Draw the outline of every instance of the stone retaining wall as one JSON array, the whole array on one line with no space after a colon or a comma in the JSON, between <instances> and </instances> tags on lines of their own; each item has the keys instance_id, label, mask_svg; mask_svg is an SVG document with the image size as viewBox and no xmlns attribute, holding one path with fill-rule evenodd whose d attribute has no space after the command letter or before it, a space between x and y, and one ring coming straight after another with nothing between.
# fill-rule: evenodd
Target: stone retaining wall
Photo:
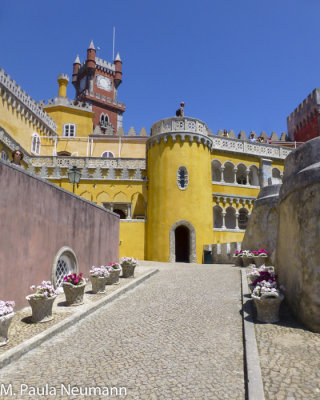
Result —
<instances>
[{"instance_id":1,"label":"stone retaining wall","mask_svg":"<svg viewBox=\"0 0 320 400\"><path fill-rule=\"evenodd\" d=\"M87 276L91 265L102 265L119 259L119 217L113 213L81 198L27 172L23 169L0 160L0 277L0 300L15 300L18 308L26 306L25 296L30 293L29 287L34 284L38 285L44 280L51 280L54 260L59 251L64 247L70 248L74 253L78 262L78 270Z\"/></svg>"}]
</instances>

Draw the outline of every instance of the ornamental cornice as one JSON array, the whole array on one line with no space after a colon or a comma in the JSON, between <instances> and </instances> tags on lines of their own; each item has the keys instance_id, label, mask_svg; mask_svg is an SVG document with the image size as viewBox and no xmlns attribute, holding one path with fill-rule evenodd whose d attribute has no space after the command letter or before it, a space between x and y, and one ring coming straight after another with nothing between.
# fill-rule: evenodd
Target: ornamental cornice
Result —
<instances>
[{"instance_id":1,"label":"ornamental cornice","mask_svg":"<svg viewBox=\"0 0 320 400\"><path fill-rule=\"evenodd\" d=\"M151 136L148 140L146 144L146 146L147 150L155 144L158 144L163 140L164 143L166 143L170 137L173 142L176 142L179 136L182 142L189 140L191 143L195 141L199 144L203 143L202 144L206 146L211 150L212 146L212 142L210 138L207 136L198 133L182 132L172 132L170 133L164 133L158 134L155 136Z\"/></svg>"},{"instance_id":2,"label":"ornamental cornice","mask_svg":"<svg viewBox=\"0 0 320 400\"><path fill-rule=\"evenodd\" d=\"M288 148L269 144L259 143L253 143L243 140L218 137L209 135L213 143L212 148L212 152L217 151L225 151L239 153L247 154L249 155L266 157L276 159L285 159L293 150Z\"/></svg>"},{"instance_id":3,"label":"ornamental cornice","mask_svg":"<svg viewBox=\"0 0 320 400\"><path fill-rule=\"evenodd\" d=\"M56 136L57 134L57 127L55 121L51 119L47 113L43 111L40 105L34 100L23 90L21 88L14 80L11 80L9 75L5 74L4 70L0 68L0 94L3 100L9 104L21 114L24 118L28 120L32 123L37 124L40 129L47 135Z\"/></svg>"}]
</instances>

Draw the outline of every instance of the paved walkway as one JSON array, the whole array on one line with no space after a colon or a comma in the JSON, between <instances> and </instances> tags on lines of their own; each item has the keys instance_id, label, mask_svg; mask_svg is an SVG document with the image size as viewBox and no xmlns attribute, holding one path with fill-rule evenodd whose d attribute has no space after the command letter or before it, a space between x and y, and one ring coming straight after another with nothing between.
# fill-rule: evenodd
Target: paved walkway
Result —
<instances>
[{"instance_id":1,"label":"paved walkway","mask_svg":"<svg viewBox=\"0 0 320 400\"><path fill-rule=\"evenodd\" d=\"M243 367L243 354L240 285L240 276L238 267L210 265L151 263L161 271L125 296L104 307L66 331L27 354L17 362L13 363L0 372L1 388L8 390L9 396L5 396L3 390L0 398L10 398L10 390L16 393L15 399L55 398L62 399L100 398L149 400L156 399L162 400L231 399L241 400L245 398Z\"/></svg>"}]
</instances>

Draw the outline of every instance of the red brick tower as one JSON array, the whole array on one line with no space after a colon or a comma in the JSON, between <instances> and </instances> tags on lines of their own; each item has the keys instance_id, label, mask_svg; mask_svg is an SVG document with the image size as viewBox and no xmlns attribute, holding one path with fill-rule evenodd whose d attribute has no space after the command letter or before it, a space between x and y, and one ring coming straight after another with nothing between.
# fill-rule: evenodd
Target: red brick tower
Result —
<instances>
[{"instance_id":1,"label":"red brick tower","mask_svg":"<svg viewBox=\"0 0 320 400\"><path fill-rule=\"evenodd\" d=\"M78 55L73 65L72 82L76 91L76 100L83 101L89 101L92 105L92 109L95 114L94 123L94 133L109 134L115 134L122 125L123 114L125 110L125 105L117 101L117 90L122 81L122 62L118 53L113 64L96 57L96 50L92 40L87 51L87 58L85 62L81 64Z\"/></svg>"},{"instance_id":2,"label":"red brick tower","mask_svg":"<svg viewBox=\"0 0 320 400\"><path fill-rule=\"evenodd\" d=\"M288 135L290 139L299 142L305 142L313 138L320 136L320 89L314 89L312 93L287 117L287 123Z\"/></svg>"}]
</instances>

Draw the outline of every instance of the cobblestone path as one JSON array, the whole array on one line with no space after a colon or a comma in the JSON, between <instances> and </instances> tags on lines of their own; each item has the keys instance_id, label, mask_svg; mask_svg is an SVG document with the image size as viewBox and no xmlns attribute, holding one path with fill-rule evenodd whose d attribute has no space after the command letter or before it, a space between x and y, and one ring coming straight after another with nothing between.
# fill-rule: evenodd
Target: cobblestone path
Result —
<instances>
[{"instance_id":1,"label":"cobblestone path","mask_svg":"<svg viewBox=\"0 0 320 400\"><path fill-rule=\"evenodd\" d=\"M170 264L152 263L161 271L140 286L109 305L105 306L70 329L57 336L1 371L0 380L3 389L8 391L7 397L2 390L1 398L10 398L10 390L16 393L15 399L102 399L106 398L115 399L160 400L233 399L240 400L245 398L243 367L242 323L241 319L240 276L238 267L185 264ZM32 395L38 391L45 390L46 395Z\"/></svg>"}]
</instances>

